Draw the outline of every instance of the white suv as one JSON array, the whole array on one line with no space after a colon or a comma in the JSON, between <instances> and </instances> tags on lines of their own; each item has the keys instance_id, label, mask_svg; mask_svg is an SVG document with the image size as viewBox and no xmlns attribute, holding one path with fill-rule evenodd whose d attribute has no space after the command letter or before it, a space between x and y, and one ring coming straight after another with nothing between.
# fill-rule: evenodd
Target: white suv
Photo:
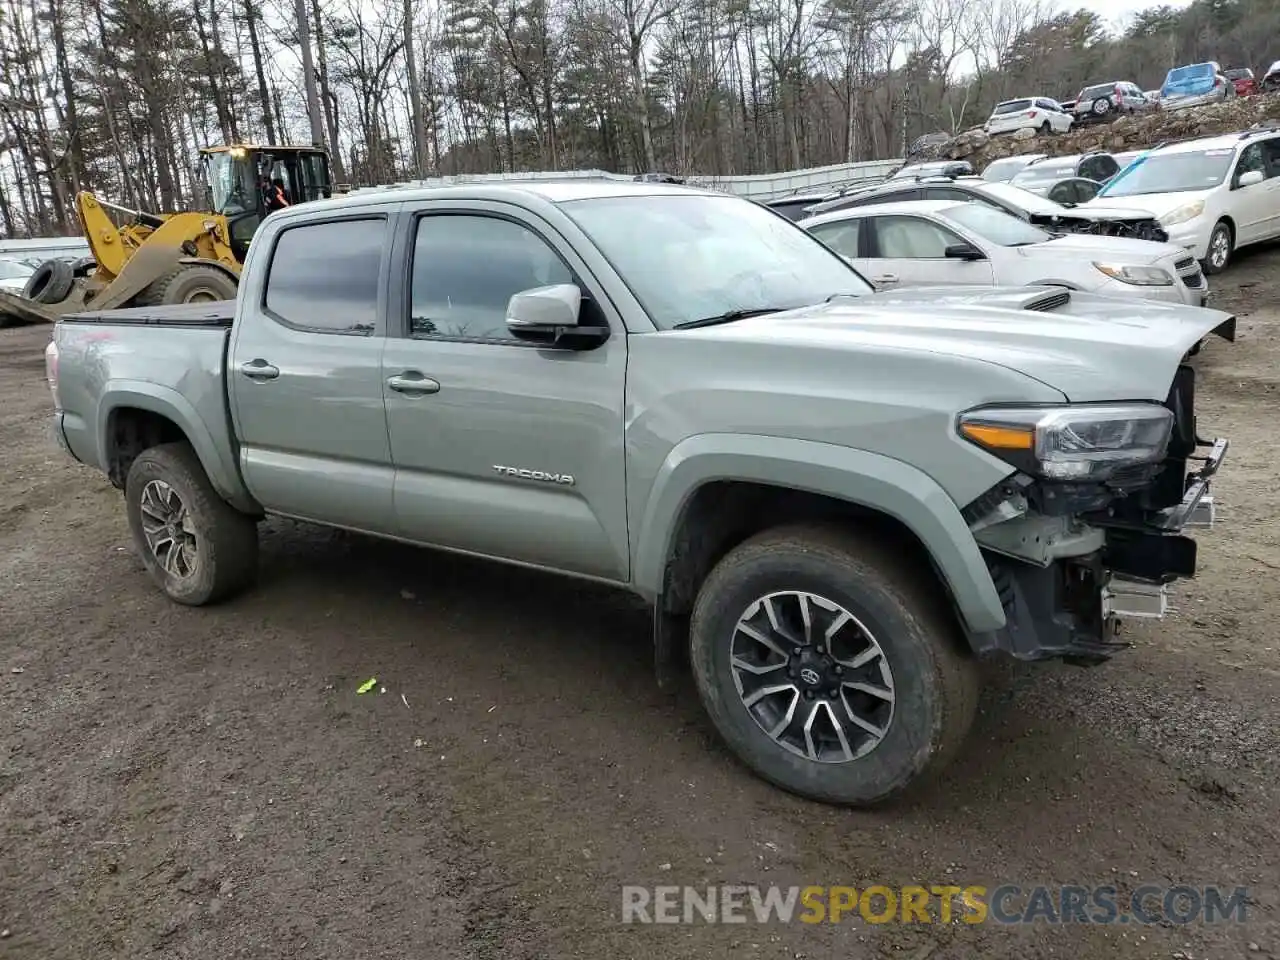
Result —
<instances>
[{"instance_id":1,"label":"white suv","mask_svg":"<svg viewBox=\"0 0 1280 960\"><path fill-rule=\"evenodd\" d=\"M1280 237L1280 126L1188 141L1157 148L1136 159L1101 190L1095 200L1082 205L1082 209L1123 201L1125 206L1145 209L1158 219L1172 242L1183 246L1202 262L1206 273L1215 274L1225 269L1234 251L1244 246Z\"/></svg>"},{"instance_id":2,"label":"white suv","mask_svg":"<svg viewBox=\"0 0 1280 960\"><path fill-rule=\"evenodd\" d=\"M989 135L1014 132L1021 129L1032 129L1044 134L1052 133L1065 133L1071 128L1074 118L1064 110L1058 102L1049 98L1037 97L1011 100L997 104L983 129Z\"/></svg>"}]
</instances>

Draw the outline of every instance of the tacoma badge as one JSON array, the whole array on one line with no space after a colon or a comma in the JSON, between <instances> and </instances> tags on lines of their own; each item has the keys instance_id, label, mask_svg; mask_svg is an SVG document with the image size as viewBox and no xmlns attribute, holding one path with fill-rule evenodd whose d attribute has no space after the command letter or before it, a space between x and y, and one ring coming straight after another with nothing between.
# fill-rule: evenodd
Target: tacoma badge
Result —
<instances>
[{"instance_id":1,"label":"tacoma badge","mask_svg":"<svg viewBox=\"0 0 1280 960\"><path fill-rule=\"evenodd\" d=\"M494 465L493 469L501 476L512 478L527 479L556 484L570 486L574 485L575 481L572 475L498 465Z\"/></svg>"}]
</instances>

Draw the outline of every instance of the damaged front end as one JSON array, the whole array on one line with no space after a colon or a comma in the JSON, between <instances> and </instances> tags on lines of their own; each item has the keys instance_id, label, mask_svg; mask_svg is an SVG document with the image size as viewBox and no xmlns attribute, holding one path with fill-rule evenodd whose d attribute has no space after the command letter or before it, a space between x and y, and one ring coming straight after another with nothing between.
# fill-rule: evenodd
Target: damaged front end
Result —
<instances>
[{"instance_id":1,"label":"damaged front end","mask_svg":"<svg viewBox=\"0 0 1280 960\"><path fill-rule=\"evenodd\" d=\"M1153 217L1033 215L1031 219L1034 224L1052 232L1060 232L1129 238L1163 243L1168 241L1168 235L1157 219Z\"/></svg>"},{"instance_id":2,"label":"damaged front end","mask_svg":"<svg viewBox=\"0 0 1280 960\"><path fill-rule=\"evenodd\" d=\"M1131 618L1160 618L1166 613L1169 583L1196 574L1196 542L1181 531L1215 522L1210 483L1226 456L1227 439L1203 440L1197 435L1194 408L1194 368L1180 364L1165 403L1075 404L1045 408L985 408L960 417L960 434L1010 463L1018 472L970 504L963 513L985 557L1008 619L1002 629L970 637L976 653L1005 652L1025 661L1058 658L1077 663L1098 663L1128 645L1117 637L1119 622Z\"/></svg>"}]
</instances>

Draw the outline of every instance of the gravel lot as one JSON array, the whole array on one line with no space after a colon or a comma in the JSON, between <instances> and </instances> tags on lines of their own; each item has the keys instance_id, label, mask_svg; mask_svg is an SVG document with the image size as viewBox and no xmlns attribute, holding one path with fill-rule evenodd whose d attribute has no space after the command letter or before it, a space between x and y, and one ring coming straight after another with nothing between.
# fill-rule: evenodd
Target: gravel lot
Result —
<instances>
[{"instance_id":1,"label":"gravel lot","mask_svg":"<svg viewBox=\"0 0 1280 960\"><path fill-rule=\"evenodd\" d=\"M1134 650L1100 668L996 668L969 751L943 781L909 807L861 814L799 801L751 777L716 742L687 681L665 695L651 682L648 619L627 598L568 582L280 521L265 528L260 586L232 604L200 611L171 605L151 586L130 547L121 497L97 473L67 461L48 438L43 328L0 329L0 958L22 958L590 958L636 957L1169 958L1280 957L1280 759L1280 630L1280 534L1275 464L1280 456L1280 248L1245 256L1215 284L1216 302L1242 318L1238 343L1212 342L1199 359L1201 433L1229 435L1233 448L1216 491L1222 523L1200 535L1202 575L1179 588L1176 613L1162 625L1133 627ZM1246 925L821 925L624 925L619 922L622 884L894 884L1248 885L1252 896ZM386 692L357 696L356 687L375 675Z\"/></svg>"}]
</instances>

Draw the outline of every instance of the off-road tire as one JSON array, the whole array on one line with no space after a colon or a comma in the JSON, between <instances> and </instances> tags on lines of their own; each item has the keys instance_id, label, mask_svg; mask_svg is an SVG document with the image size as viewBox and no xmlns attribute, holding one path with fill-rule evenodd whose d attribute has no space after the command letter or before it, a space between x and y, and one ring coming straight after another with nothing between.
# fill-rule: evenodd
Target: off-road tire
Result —
<instances>
[{"instance_id":1,"label":"off-road tire","mask_svg":"<svg viewBox=\"0 0 1280 960\"><path fill-rule=\"evenodd\" d=\"M1205 275L1216 275L1222 273L1230 265L1234 251L1234 233L1229 224L1225 221L1220 220L1215 226L1210 236L1206 252L1206 256L1201 265ZM1215 248L1220 242L1220 235L1225 236L1225 256L1220 263L1214 264Z\"/></svg>"},{"instance_id":2,"label":"off-road tire","mask_svg":"<svg viewBox=\"0 0 1280 960\"><path fill-rule=\"evenodd\" d=\"M219 268L195 264L181 265L165 276L153 281L133 299L138 306L151 306L181 304L204 301L219 301L236 299L237 283Z\"/></svg>"},{"instance_id":3,"label":"off-road tire","mask_svg":"<svg viewBox=\"0 0 1280 960\"><path fill-rule=\"evenodd\" d=\"M958 752L975 718L980 671L958 630L944 591L925 561L908 559L909 553L881 540L840 528L805 524L778 528L755 536L732 550L710 573L698 594L690 625L690 660L698 692L712 721L733 752L758 775L790 792L819 801L851 806L869 806L884 802L928 781ZM818 762L791 752L771 739L748 711L736 687L731 664L731 641L739 617L753 602L772 593L789 590L808 591L834 601L859 619L875 636L892 671L895 696L894 714L882 741L862 757L837 763Z\"/></svg>"},{"instance_id":4,"label":"off-road tire","mask_svg":"<svg viewBox=\"0 0 1280 960\"><path fill-rule=\"evenodd\" d=\"M73 276L79 279L86 278L97 269L97 262L92 256L80 258L73 262L72 267Z\"/></svg>"},{"instance_id":5,"label":"off-road tire","mask_svg":"<svg viewBox=\"0 0 1280 960\"><path fill-rule=\"evenodd\" d=\"M134 460L126 479L125 494L128 523L138 552L151 577L169 598L184 605L198 606L220 602L247 588L256 577L258 542L256 521L227 504L214 490L193 449L185 441L149 447ZM196 562L190 576L180 577L166 572L148 543L144 530L141 500L145 486L152 480L158 480L172 488L185 507L196 546Z\"/></svg>"},{"instance_id":6,"label":"off-road tire","mask_svg":"<svg viewBox=\"0 0 1280 960\"><path fill-rule=\"evenodd\" d=\"M28 279L23 291L23 296L38 303L47 304L57 304L66 299L73 290L74 276L72 265L60 259L51 259L42 263Z\"/></svg>"}]
</instances>

